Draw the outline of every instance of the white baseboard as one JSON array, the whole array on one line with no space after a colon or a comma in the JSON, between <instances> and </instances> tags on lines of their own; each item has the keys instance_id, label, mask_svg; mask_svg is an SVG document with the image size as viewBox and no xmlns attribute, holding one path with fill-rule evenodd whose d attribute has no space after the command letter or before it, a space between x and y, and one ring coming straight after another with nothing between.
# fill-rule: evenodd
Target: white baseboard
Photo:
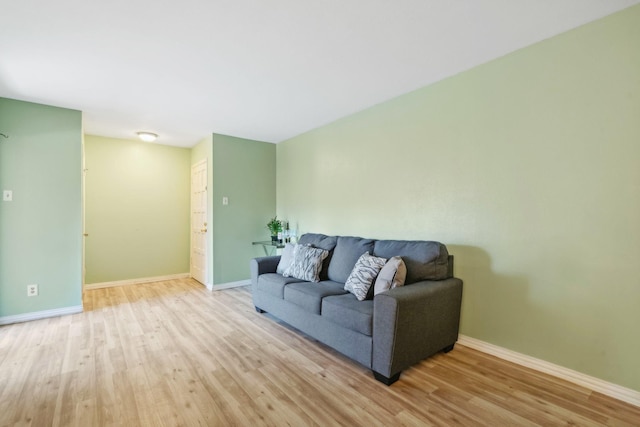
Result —
<instances>
[{"instance_id":1,"label":"white baseboard","mask_svg":"<svg viewBox=\"0 0 640 427\"><path fill-rule=\"evenodd\" d=\"M104 288L121 286L128 285L149 283L169 280L173 280L185 278L189 278L191 274L187 273L181 273L179 274L161 276L142 278L122 280L116 281L87 284L84 285L84 289L87 290Z\"/></svg>"},{"instance_id":2,"label":"white baseboard","mask_svg":"<svg viewBox=\"0 0 640 427\"><path fill-rule=\"evenodd\" d=\"M244 280L233 282L224 283L222 284L212 285L210 289L209 285L208 283L207 288L213 291L218 291L226 289L234 288L239 287L246 286L251 284L251 281L247 279L248 280Z\"/></svg>"},{"instance_id":3,"label":"white baseboard","mask_svg":"<svg viewBox=\"0 0 640 427\"><path fill-rule=\"evenodd\" d=\"M83 285L85 290L97 289L111 287L148 283L187 278L191 277L189 273L182 273L180 274L143 278L106 282L87 284ZM214 284L208 282L203 284L209 291L215 291L250 285L252 281L248 280L244 280L213 285Z\"/></svg>"},{"instance_id":4,"label":"white baseboard","mask_svg":"<svg viewBox=\"0 0 640 427\"><path fill-rule=\"evenodd\" d=\"M54 317L72 314L83 313L83 308L81 304L77 306L73 306L55 309L27 313L16 315L0 317L0 325L5 325L24 322L46 318Z\"/></svg>"},{"instance_id":5,"label":"white baseboard","mask_svg":"<svg viewBox=\"0 0 640 427\"><path fill-rule=\"evenodd\" d=\"M565 380L611 397L631 404L640 407L640 391L634 390L593 377L558 365L501 347L473 338L459 334L458 343L465 346L497 357Z\"/></svg>"}]
</instances>

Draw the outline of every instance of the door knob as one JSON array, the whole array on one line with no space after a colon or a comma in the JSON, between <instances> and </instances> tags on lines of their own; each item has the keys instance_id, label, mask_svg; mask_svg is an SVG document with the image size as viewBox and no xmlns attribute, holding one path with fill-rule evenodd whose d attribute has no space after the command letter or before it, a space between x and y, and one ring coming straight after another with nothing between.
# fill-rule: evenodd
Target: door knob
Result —
<instances>
[{"instance_id":1,"label":"door knob","mask_svg":"<svg viewBox=\"0 0 640 427\"><path fill-rule=\"evenodd\" d=\"M202 232L207 232L207 229L205 228L200 230Z\"/></svg>"}]
</instances>

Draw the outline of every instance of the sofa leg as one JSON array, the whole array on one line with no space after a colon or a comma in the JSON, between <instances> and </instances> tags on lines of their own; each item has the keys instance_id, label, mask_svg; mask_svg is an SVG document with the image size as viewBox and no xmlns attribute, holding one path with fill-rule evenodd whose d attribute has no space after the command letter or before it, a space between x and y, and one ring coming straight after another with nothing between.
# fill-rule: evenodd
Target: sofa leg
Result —
<instances>
[{"instance_id":1,"label":"sofa leg","mask_svg":"<svg viewBox=\"0 0 640 427\"><path fill-rule=\"evenodd\" d=\"M446 347L441 350L443 353L447 353L451 351L452 349L453 351L454 345L455 344L452 344Z\"/></svg>"},{"instance_id":2,"label":"sofa leg","mask_svg":"<svg viewBox=\"0 0 640 427\"><path fill-rule=\"evenodd\" d=\"M375 371L372 371L375 379L383 383L388 386L389 386L398 380L400 377L401 372L399 372L391 377L387 377Z\"/></svg>"},{"instance_id":3,"label":"sofa leg","mask_svg":"<svg viewBox=\"0 0 640 427\"><path fill-rule=\"evenodd\" d=\"M254 306L256 311L257 312L261 314L266 312L260 308L256 306Z\"/></svg>"}]
</instances>

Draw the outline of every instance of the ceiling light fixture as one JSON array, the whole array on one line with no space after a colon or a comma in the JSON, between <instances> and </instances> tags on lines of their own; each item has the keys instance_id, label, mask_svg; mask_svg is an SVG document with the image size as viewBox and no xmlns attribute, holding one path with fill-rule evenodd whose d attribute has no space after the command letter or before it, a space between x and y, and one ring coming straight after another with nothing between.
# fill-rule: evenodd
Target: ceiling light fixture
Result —
<instances>
[{"instance_id":1,"label":"ceiling light fixture","mask_svg":"<svg viewBox=\"0 0 640 427\"><path fill-rule=\"evenodd\" d=\"M154 133L143 131L139 131L141 132L137 132L138 137L143 141L146 142L153 142L157 139L158 135Z\"/></svg>"}]
</instances>

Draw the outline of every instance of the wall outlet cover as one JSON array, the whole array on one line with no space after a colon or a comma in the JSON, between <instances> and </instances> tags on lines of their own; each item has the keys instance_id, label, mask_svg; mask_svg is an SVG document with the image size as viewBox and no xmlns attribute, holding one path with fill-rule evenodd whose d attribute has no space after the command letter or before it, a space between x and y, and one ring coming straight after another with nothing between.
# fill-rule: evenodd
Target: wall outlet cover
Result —
<instances>
[{"instance_id":1,"label":"wall outlet cover","mask_svg":"<svg viewBox=\"0 0 640 427\"><path fill-rule=\"evenodd\" d=\"M27 285L27 295L28 297L37 296L38 294L38 285L36 284L29 284L31 285Z\"/></svg>"}]
</instances>

